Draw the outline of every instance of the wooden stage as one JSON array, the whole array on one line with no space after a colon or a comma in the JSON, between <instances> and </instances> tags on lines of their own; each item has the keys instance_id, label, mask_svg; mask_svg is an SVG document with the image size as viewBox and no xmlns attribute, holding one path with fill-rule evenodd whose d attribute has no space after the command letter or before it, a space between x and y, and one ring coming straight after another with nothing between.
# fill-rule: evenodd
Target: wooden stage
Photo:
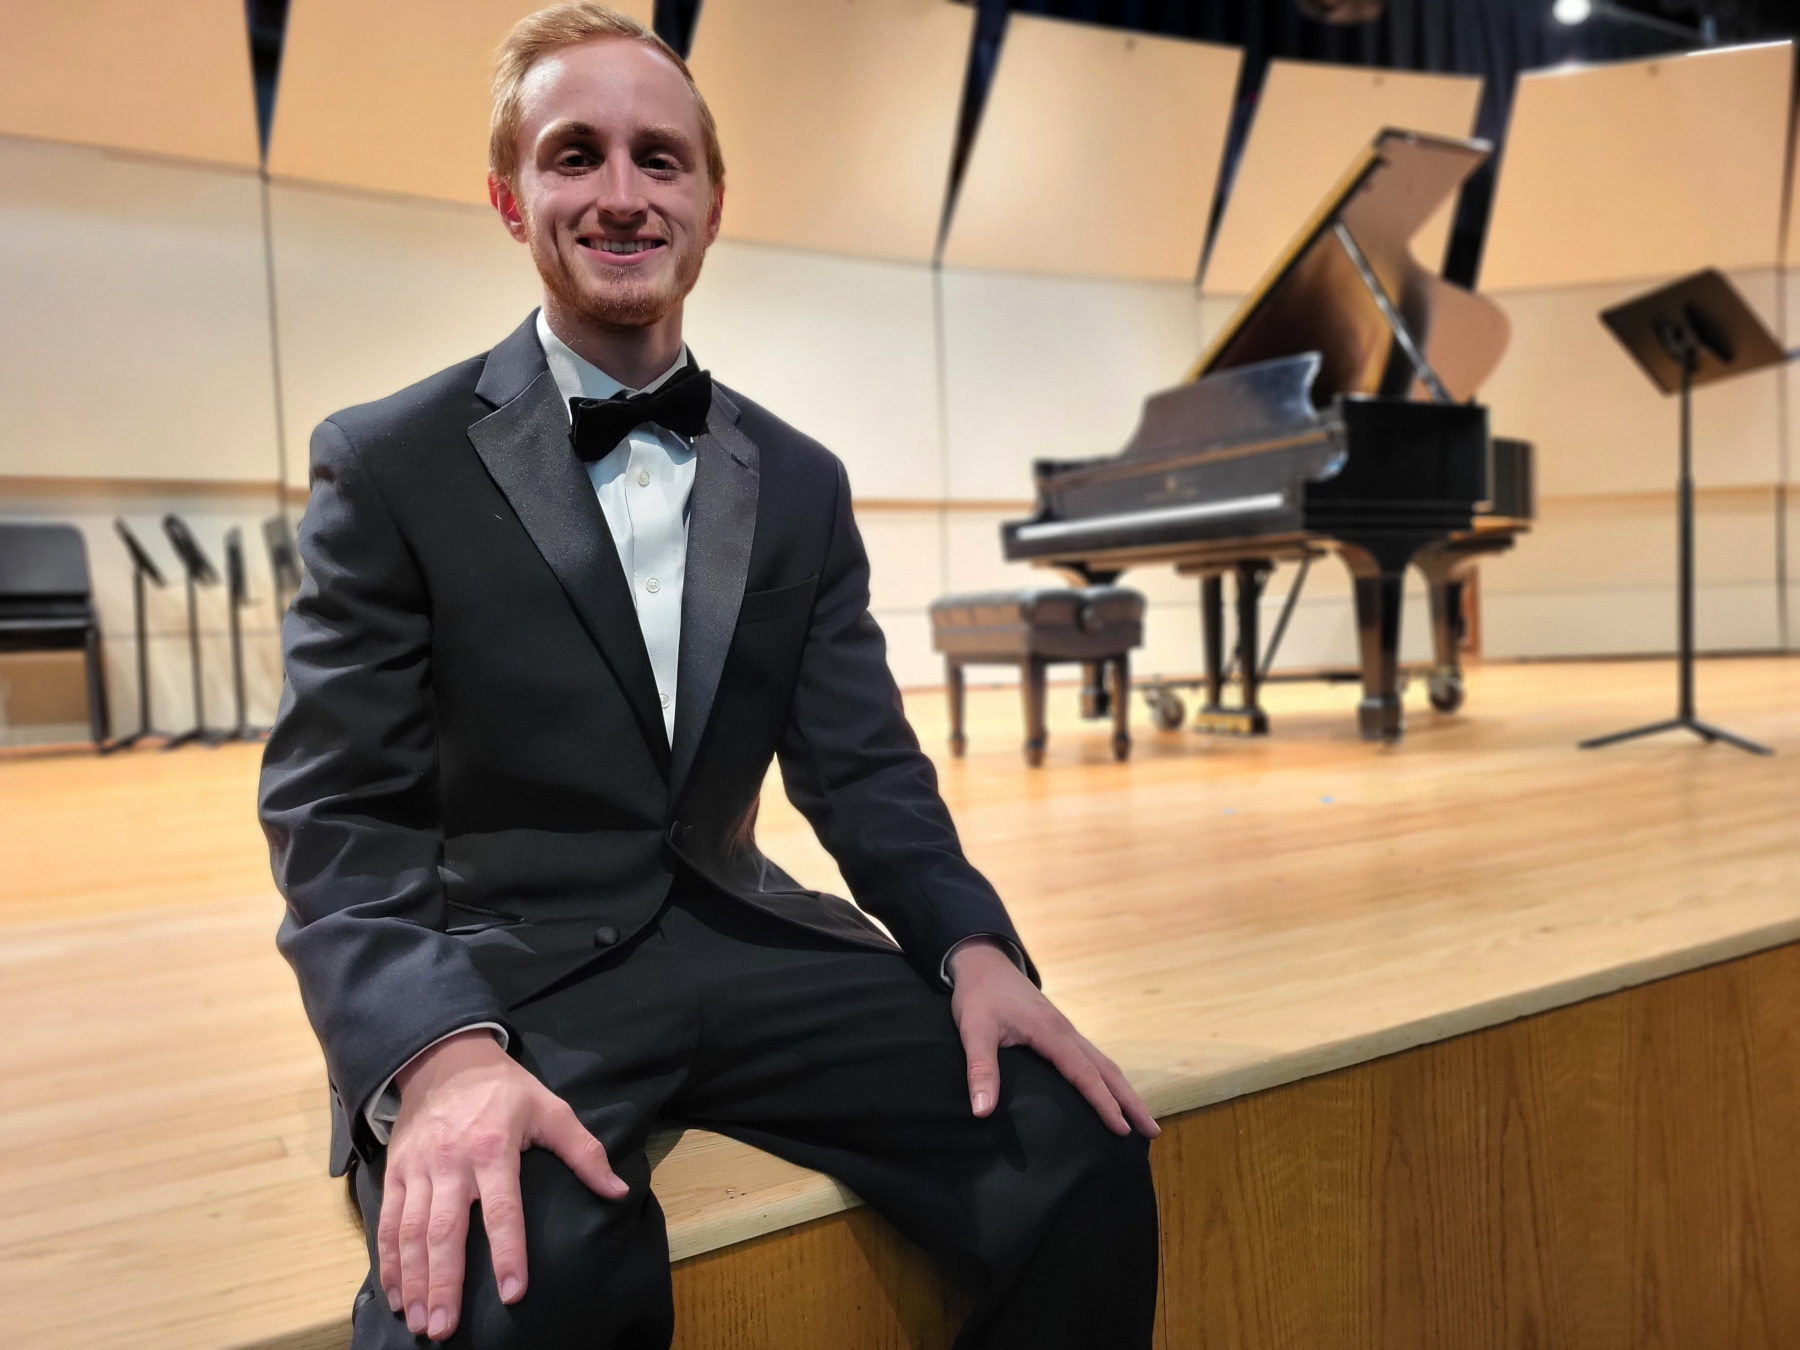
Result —
<instances>
[{"instance_id":1,"label":"wooden stage","mask_svg":"<svg viewBox=\"0 0 1800 1350\"><path fill-rule=\"evenodd\" d=\"M1727 1347L1800 1344L1800 791L1800 660L1703 662L1700 703L1711 718L1779 748L1768 761L1676 736L1580 753L1576 739L1666 714L1674 678L1667 662L1477 666L1463 715L1433 716L1414 691L1410 738L1391 749L1355 739L1352 689L1282 686L1267 691L1276 732L1257 742L1154 733L1138 708L1134 760L1112 764L1104 724L1078 722L1072 688L1054 689L1048 763L1027 771L1014 692L972 692L970 758L947 760L942 695L922 690L908 700L974 859L1001 887L1057 1001L1125 1067L1167 1127L1153 1153L1164 1216L1162 1338L1167 1347ZM0 760L0 1342L17 1347L341 1348L364 1258L337 1184L326 1179L323 1066L272 938L279 911L252 811L256 748L23 757ZM659 1165L654 1182L670 1216L683 1347L944 1347L959 1303L956 1286L829 1181L714 1138L688 1136ZM776 791L759 826L765 848L811 884L831 884L832 866Z\"/></svg>"}]
</instances>

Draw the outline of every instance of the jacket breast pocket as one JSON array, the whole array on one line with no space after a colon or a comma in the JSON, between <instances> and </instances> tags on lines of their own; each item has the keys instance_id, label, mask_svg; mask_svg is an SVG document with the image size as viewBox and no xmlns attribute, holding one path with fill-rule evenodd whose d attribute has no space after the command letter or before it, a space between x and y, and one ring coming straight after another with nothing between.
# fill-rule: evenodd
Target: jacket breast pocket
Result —
<instances>
[{"instance_id":1,"label":"jacket breast pocket","mask_svg":"<svg viewBox=\"0 0 1800 1350\"><path fill-rule=\"evenodd\" d=\"M738 628L809 612L814 598L819 578L815 575L793 585L765 590L745 592L737 621Z\"/></svg>"}]
</instances>

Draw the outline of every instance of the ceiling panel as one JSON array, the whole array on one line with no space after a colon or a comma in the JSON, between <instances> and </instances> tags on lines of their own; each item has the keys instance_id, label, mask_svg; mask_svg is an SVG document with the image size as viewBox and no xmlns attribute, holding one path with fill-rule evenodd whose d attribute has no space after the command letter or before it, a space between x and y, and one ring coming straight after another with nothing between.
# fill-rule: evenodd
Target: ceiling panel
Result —
<instances>
[{"instance_id":1,"label":"ceiling panel","mask_svg":"<svg viewBox=\"0 0 1800 1350\"><path fill-rule=\"evenodd\" d=\"M971 158L961 184L943 260L959 265L1119 278L1192 281L1197 273L1241 62L1239 49L1014 14L1009 24Z\"/></svg>"},{"instance_id":2,"label":"ceiling panel","mask_svg":"<svg viewBox=\"0 0 1800 1350\"><path fill-rule=\"evenodd\" d=\"M260 159L247 26L241 0L72 0L13 0L0 6L0 134L34 137L254 167Z\"/></svg>"},{"instance_id":3,"label":"ceiling panel","mask_svg":"<svg viewBox=\"0 0 1800 1350\"><path fill-rule=\"evenodd\" d=\"M1484 289L1518 289L1662 277L1706 266L1733 268L1773 266L1778 258L1783 181L1790 113L1792 43L1783 42L1591 67L1571 67L1526 74L1519 82L1484 253L1481 280Z\"/></svg>"},{"instance_id":4,"label":"ceiling panel","mask_svg":"<svg viewBox=\"0 0 1800 1350\"><path fill-rule=\"evenodd\" d=\"M943 0L707 0L701 11L691 55L693 72L718 121L728 170L723 232L729 238L923 262L932 258L939 229L975 10Z\"/></svg>"},{"instance_id":5,"label":"ceiling panel","mask_svg":"<svg viewBox=\"0 0 1800 1350\"><path fill-rule=\"evenodd\" d=\"M445 200L486 204L487 142L493 55L515 22L544 5L538 0L292 0L268 162L273 175ZM615 7L649 24L653 0L615 1Z\"/></svg>"}]
</instances>

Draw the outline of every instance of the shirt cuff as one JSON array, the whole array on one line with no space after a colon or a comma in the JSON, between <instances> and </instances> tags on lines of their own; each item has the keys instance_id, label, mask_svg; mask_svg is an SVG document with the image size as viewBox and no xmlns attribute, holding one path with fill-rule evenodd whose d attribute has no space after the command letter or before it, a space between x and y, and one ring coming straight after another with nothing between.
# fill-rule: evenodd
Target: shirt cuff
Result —
<instances>
[{"instance_id":1,"label":"shirt cuff","mask_svg":"<svg viewBox=\"0 0 1800 1350\"><path fill-rule=\"evenodd\" d=\"M945 954L940 964L939 979L946 989L953 990L954 983L950 973L950 959L962 948L972 942L980 940L989 940L997 943L1022 973L1029 975L1022 950L1009 938L1000 934L983 933L970 935L952 945Z\"/></svg>"},{"instance_id":2,"label":"shirt cuff","mask_svg":"<svg viewBox=\"0 0 1800 1350\"><path fill-rule=\"evenodd\" d=\"M498 1023L482 1022L461 1027L438 1038L419 1051L381 1085L364 1108L364 1117L377 1141L383 1145L389 1143L392 1125L397 1119L400 1107L400 1095L393 1085L395 1079L404 1068L430 1049L446 1040L469 1031L485 1029L493 1032L503 1051L509 1047L509 1034L506 1028Z\"/></svg>"}]
</instances>

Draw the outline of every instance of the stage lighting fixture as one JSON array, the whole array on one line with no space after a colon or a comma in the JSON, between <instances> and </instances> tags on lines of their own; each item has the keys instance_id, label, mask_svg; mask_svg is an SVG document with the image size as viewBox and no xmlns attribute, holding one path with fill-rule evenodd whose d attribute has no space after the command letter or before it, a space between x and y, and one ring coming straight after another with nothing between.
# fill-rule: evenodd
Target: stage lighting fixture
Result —
<instances>
[{"instance_id":1,"label":"stage lighting fixture","mask_svg":"<svg viewBox=\"0 0 1800 1350\"><path fill-rule=\"evenodd\" d=\"M1610 0L1554 0L1551 9L1552 18L1566 26L1578 26L1597 16L1609 20L1648 29L1693 44L1710 47L1718 43L1717 21L1712 15L1703 15L1697 29L1627 8Z\"/></svg>"}]
</instances>

